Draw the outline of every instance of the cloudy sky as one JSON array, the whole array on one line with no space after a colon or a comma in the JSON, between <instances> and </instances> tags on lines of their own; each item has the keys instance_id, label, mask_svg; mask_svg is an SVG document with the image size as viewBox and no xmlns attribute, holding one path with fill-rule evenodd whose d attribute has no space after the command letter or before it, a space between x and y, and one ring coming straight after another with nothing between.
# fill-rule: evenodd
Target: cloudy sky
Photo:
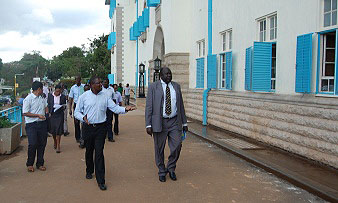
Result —
<instances>
[{"instance_id":1,"label":"cloudy sky","mask_svg":"<svg viewBox=\"0 0 338 203\"><path fill-rule=\"evenodd\" d=\"M40 51L43 57L50 58L61 53L65 49L72 46L80 46L88 43L88 38L92 38L103 33L108 34L110 31L109 6L105 4L105 0L0 0L0 58L5 62L20 60L24 53L35 50Z\"/></svg>"}]
</instances>

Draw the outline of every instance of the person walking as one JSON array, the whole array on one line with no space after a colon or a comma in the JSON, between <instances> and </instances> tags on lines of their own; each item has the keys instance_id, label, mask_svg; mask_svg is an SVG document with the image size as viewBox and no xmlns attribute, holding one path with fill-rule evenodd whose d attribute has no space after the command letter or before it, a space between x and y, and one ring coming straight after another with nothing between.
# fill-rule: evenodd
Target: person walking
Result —
<instances>
[{"instance_id":1,"label":"person walking","mask_svg":"<svg viewBox=\"0 0 338 203\"><path fill-rule=\"evenodd\" d=\"M93 77L90 81L91 90L86 92L80 97L74 112L74 116L80 121L84 122L83 127L83 138L85 142L86 151L85 155L86 163L86 179L93 179L94 167L96 179L98 186L101 190L106 190L107 188L105 184L105 167L104 156L103 152L106 134L107 130L106 123L106 109L108 108L112 111L117 114L122 114L136 109L137 108L128 106L124 108L117 105L102 92L102 83L100 77ZM93 154L95 150L95 165L93 159Z\"/></svg>"},{"instance_id":2,"label":"person walking","mask_svg":"<svg viewBox=\"0 0 338 203\"><path fill-rule=\"evenodd\" d=\"M48 109L50 113L49 122L50 127L49 128L49 133L52 134L54 141L54 148L56 151L56 153L60 153L60 147L61 137L64 133L64 109L66 109L66 99L65 95L62 94L62 89L61 85L56 85L55 88L54 92L48 95L47 104L48 102Z\"/></svg>"},{"instance_id":3,"label":"person walking","mask_svg":"<svg viewBox=\"0 0 338 203\"><path fill-rule=\"evenodd\" d=\"M123 93L123 88L122 83L119 83L117 90L119 93L120 91L121 96Z\"/></svg>"},{"instance_id":4,"label":"person walking","mask_svg":"<svg viewBox=\"0 0 338 203\"><path fill-rule=\"evenodd\" d=\"M130 91L134 93L135 94L133 90L130 88L128 83L127 83L125 88L124 89L125 103L125 105L130 105Z\"/></svg>"},{"instance_id":5,"label":"person walking","mask_svg":"<svg viewBox=\"0 0 338 203\"><path fill-rule=\"evenodd\" d=\"M113 87L114 90L113 95L113 100L117 105L122 106L122 97L119 91L118 92L118 88L117 84L114 84ZM119 114L117 114L113 113L114 117L114 131L115 135L118 135L119 133Z\"/></svg>"},{"instance_id":6,"label":"person walking","mask_svg":"<svg viewBox=\"0 0 338 203\"><path fill-rule=\"evenodd\" d=\"M113 117L113 113L108 107L107 110L106 114L107 118L107 133L108 141L111 142L115 142L115 141L113 137L112 124ZM115 88L110 87L109 84L109 79L107 78L106 77L103 81L103 85L102 92L104 92L108 98L112 100L113 99L114 89Z\"/></svg>"},{"instance_id":7,"label":"person walking","mask_svg":"<svg viewBox=\"0 0 338 203\"><path fill-rule=\"evenodd\" d=\"M76 108L76 105L79 97L84 91L84 84L81 84L81 78L82 77L78 76L74 79L76 79L76 84L71 87L69 95L69 113L72 118L72 110ZM79 144L81 136L80 121L74 117L75 136L75 137L76 140ZM74 102L74 106L73 106L73 102ZM72 105L73 107L72 109Z\"/></svg>"},{"instance_id":8,"label":"person walking","mask_svg":"<svg viewBox=\"0 0 338 203\"><path fill-rule=\"evenodd\" d=\"M68 117L68 110L69 109L65 108L64 113L64 136L68 136L69 135L67 119ZM67 85L66 85L63 83L60 84L62 88L61 90L63 91L61 91L62 93L66 98L66 104L68 104L68 97L69 93L68 95Z\"/></svg>"},{"instance_id":9,"label":"person walking","mask_svg":"<svg viewBox=\"0 0 338 203\"><path fill-rule=\"evenodd\" d=\"M81 130L81 135L80 139L79 146L81 149L85 148L84 140L83 139L83 129L82 131L83 127L83 122L80 122ZM88 91L89 89L90 91L90 86L87 84L85 84L84 87L84 92ZM83 94L80 96L81 97Z\"/></svg>"},{"instance_id":10,"label":"person walking","mask_svg":"<svg viewBox=\"0 0 338 203\"><path fill-rule=\"evenodd\" d=\"M146 101L145 115L146 131L150 136L153 136L155 148L155 161L158 168L159 182L166 182L166 174L169 173L170 178L175 181L177 180L175 172L177 159L179 159L182 143L181 139L182 131L188 131L187 121L183 101L180 85L176 82L172 82L172 74L170 69L164 66L160 71L160 80L149 85ZM164 163L164 151L167 138L170 151L167 166Z\"/></svg>"},{"instance_id":11,"label":"person walking","mask_svg":"<svg viewBox=\"0 0 338 203\"><path fill-rule=\"evenodd\" d=\"M34 167L33 167L35 160L35 156L37 156L36 164L36 168L42 171L46 171L46 167L44 165L44 153L48 135L47 128L46 114L48 114L48 110L47 103L46 99L42 97L43 91L43 85L40 81L36 81L32 83L32 93L25 98L23 102L23 114L25 117L26 127L25 127L28 140L28 156L26 164L28 172L34 172Z\"/></svg>"}]
</instances>

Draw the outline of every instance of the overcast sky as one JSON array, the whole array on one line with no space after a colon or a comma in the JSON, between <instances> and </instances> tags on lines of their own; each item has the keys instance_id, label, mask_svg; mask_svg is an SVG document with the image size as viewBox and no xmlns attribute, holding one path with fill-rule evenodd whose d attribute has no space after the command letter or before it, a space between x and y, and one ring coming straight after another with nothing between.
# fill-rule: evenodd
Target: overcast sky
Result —
<instances>
[{"instance_id":1,"label":"overcast sky","mask_svg":"<svg viewBox=\"0 0 338 203\"><path fill-rule=\"evenodd\" d=\"M20 60L24 53L35 50L40 51L43 57L50 58L61 53L65 49L72 46L80 46L88 43L87 38L93 38L104 33L108 35L110 31L109 6L105 4L105 0L0 0L0 58L5 62Z\"/></svg>"}]
</instances>

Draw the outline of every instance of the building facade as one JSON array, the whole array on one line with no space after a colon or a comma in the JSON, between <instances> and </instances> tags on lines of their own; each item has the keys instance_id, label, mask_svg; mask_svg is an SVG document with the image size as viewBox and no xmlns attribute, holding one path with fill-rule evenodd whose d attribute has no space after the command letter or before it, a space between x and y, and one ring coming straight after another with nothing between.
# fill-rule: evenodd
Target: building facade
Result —
<instances>
[{"instance_id":1,"label":"building facade","mask_svg":"<svg viewBox=\"0 0 338 203\"><path fill-rule=\"evenodd\" d=\"M120 81L138 87L138 66L141 62L146 65L146 84L152 81L154 66L153 60L157 57L161 59L163 65L170 67L173 73L173 79L182 85L188 117L209 124L240 134L331 166L338 168L338 67L337 0L235 0L121 0L117 0L115 12L112 18L112 24L117 25L116 30L117 43L112 53L112 67L121 67ZM123 60L118 62L119 55L115 50L121 49ZM122 13L122 23L118 23L119 9ZM122 44L117 44L120 36Z\"/></svg>"}]
</instances>

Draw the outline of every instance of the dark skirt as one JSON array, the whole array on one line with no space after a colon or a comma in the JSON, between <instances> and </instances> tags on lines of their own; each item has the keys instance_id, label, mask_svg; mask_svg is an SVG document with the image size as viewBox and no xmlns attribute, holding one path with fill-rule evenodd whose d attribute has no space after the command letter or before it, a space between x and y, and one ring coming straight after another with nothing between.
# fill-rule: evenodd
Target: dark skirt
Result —
<instances>
[{"instance_id":1,"label":"dark skirt","mask_svg":"<svg viewBox=\"0 0 338 203\"><path fill-rule=\"evenodd\" d=\"M49 119L49 133L53 135L63 135L64 133L64 112L62 111L60 111L53 114L52 115Z\"/></svg>"}]
</instances>

